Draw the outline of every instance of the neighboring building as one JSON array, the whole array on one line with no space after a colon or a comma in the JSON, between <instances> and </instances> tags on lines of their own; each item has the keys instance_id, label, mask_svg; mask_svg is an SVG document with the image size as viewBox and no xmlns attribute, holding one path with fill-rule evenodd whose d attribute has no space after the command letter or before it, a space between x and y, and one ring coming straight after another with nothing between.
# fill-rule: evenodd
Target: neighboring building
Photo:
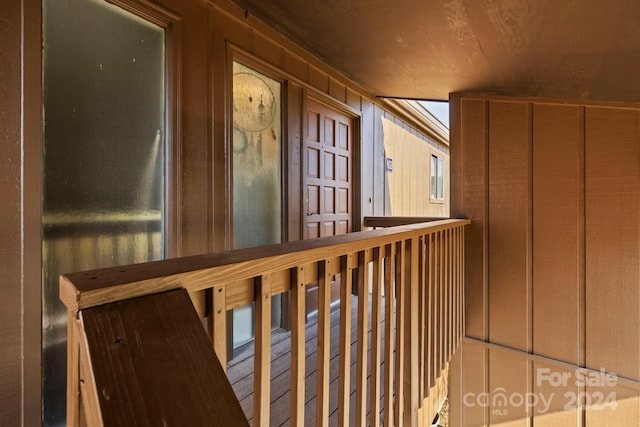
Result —
<instances>
[{"instance_id":1,"label":"neighboring building","mask_svg":"<svg viewBox=\"0 0 640 427\"><path fill-rule=\"evenodd\" d=\"M385 103L401 111L418 123L417 127L422 133L418 132L407 125L397 124L392 120L383 118L384 145L386 158L386 183L388 195L385 195L385 216L448 217L450 200L449 171L449 129L420 103L412 100L396 100L386 99ZM424 191L426 185L430 191Z\"/></svg>"}]
</instances>

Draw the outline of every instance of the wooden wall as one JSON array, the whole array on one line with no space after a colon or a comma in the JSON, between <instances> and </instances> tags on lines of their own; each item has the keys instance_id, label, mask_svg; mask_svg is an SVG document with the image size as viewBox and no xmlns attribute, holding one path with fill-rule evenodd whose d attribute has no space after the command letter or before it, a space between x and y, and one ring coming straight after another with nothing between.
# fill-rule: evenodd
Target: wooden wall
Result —
<instances>
[{"instance_id":1,"label":"wooden wall","mask_svg":"<svg viewBox=\"0 0 640 427\"><path fill-rule=\"evenodd\" d=\"M40 421L40 339L41 333L40 304L40 175L40 114L41 110L40 81L41 36L40 1L0 1L0 381L0 423L4 425L37 425Z\"/></svg>"},{"instance_id":2,"label":"wooden wall","mask_svg":"<svg viewBox=\"0 0 640 427\"><path fill-rule=\"evenodd\" d=\"M463 425L566 426L640 425L640 105L603 105L458 95L452 96L452 216L472 219L466 234L466 338L452 368L452 424ZM575 371L580 367L617 374L607 379L590 371ZM530 404L520 403L523 396Z\"/></svg>"},{"instance_id":3,"label":"wooden wall","mask_svg":"<svg viewBox=\"0 0 640 427\"><path fill-rule=\"evenodd\" d=\"M0 300L7 303L0 312L0 376L3 384L1 393L7 397L0 400L0 418L18 419L21 408L21 362L20 358L22 341L21 330L21 295L22 291L20 258L21 248L20 223L21 219L20 168L20 143L21 131L19 122L20 110L20 98L19 87L21 79L19 66L20 44L21 40L19 25L13 25L9 18L20 19L20 5L3 3L0 7L0 53L0 71L0 126L3 131L0 147L2 154L0 158L0 192L3 202L3 207L0 211L0 223L4 224L0 241Z\"/></svg>"}]
</instances>

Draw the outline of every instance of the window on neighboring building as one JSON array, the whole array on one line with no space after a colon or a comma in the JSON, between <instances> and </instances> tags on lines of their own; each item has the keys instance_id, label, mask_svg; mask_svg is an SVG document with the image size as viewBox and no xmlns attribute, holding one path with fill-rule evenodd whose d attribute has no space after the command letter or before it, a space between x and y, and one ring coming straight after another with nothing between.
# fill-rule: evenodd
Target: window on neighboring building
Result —
<instances>
[{"instance_id":1,"label":"window on neighboring building","mask_svg":"<svg viewBox=\"0 0 640 427\"><path fill-rule=\"evenodd\" d=\"M444 200L444 159L439 157L435 155L431 155L431 175L431 199Z\"/></svg>"}]
</instances>

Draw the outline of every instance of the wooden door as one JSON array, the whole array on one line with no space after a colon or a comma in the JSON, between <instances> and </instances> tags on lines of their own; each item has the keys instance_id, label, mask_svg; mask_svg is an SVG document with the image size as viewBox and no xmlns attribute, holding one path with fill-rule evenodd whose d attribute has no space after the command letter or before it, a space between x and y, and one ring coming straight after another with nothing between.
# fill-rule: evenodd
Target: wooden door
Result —
<instances>
[{"instance_id":1,"label":"wooden door","mask_svg":"<svg viewBox=\"0 0 640 427\"><path fill-rule=\"evenodd\" d=\"M313 100L309 99L307 103L307 122L304 145L305 157L303 164L304 198L303 238L323 237L347 233L352 231L352 133L353 119Z\"/></svg>"},{"instance_id":2,"label":"wooden door","mask_svg":"<svg viewBox=\"0 0 640 427\"><path fill-rule=\"evenodd\" d=\"M352 161L352 137L353 119L316 101L308 99L306 107L306 129L304 141L303 180L304 195L303 222L303 238L307 239L344 234L352 231L352 192L353 184ZM317 310L317 284L308 286L306 308L307 314ZM339 276L335 276L331 288L331 302L339 299Z\"/></svg>"}]
</instances>

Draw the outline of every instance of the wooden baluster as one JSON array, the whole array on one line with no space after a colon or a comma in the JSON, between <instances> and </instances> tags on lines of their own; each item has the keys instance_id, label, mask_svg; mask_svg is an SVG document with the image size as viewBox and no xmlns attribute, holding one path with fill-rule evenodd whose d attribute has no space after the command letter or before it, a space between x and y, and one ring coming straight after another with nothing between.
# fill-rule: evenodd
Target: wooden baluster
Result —
<instances>
[{"instance_id":1,"label":"wooden baluster","mask_svg":"<svg viewBox=\"0 0 640 427\"><path fill-rule=\"evenodd\" d=\"M459 298L460 312L459 316L460 318L458 331L459 339L459 345L462 345L462 340L464 336L465 314L465 305L464 301L465 287L464 275L465 271L464 249L465 245L464 227L459 227L459 245L458 249L459 263L458 267L459 271Z\"/></svg>"},{"instance_id":2,"label":"wooden baluster","mask_svg":"<svg viewBox=\"0 0 640 427\"><path fill-rule=\"evenodd\" d=\"M466 232L463 228L462 233L462 243L463 241L462 250L462 280L463 286L462 293L462 304L463 308L466 307L466 289L465 291L466 283L466 239L465 234L466 236ZM462 336L464 337L466 333L466 309L462 310L463 317L462 322Z\"/></svg>"},{"instance_id":3,"label":"wooden baluster","mask_svg":"<svg viewBox=\"0 0 640 427\"><path fill-rule=\"evenodd\" d=\"M457 271L456 267L457 263L456 249L457 245L456 230L452 229L450 234L451 238L451 247L450 251L451 255L451 264L450 268L451 274L451 325L450 336L451 338L450 359L453 355L457 344L457 320L458 316L457 297Z\"/></svg>"},{"instance_id":4,"label":"wooden baluster","mask_svg":"<svg viewBox=\"0 0 640 427\"><path fill-rule=\"evenodd\" d=\"M444 369L446 364L448 349L448 303L447 305L449 288L448 279L448 272L447 231L443 230L441 234L442 240L442 295L441 299L442 309L442 341L443 345L442 350L442 362L441 369Z\"/></svg>"},{"instance_id":5,"label":"wooden baluster","mask_svg":"<svg viewBox=\"0 0 640 427\"><path fill-rule=\"evenodd\" d=\"M371 316L371 355L369 404L370 420L370 426L379 426L380 402L380 368L381 336L381 327L382 283L382 277L383 271L382 267L383 249L379 247L374 249L373 254L373 272Z\"/></svg>"},{"instance_id":6,"label":"wooden baluster","mask_svg":"<svg viewBox=\"0 0 640 427\"><path fill-rule=\"evenodd\" d=\"M394 292L395 264L396 248L395 244L386 245L385 270L385 341L384 358L385 362L384 371L384 384L385 388L384 395L384 426L389 427L394 426L394 402L393 398L394 388L394 370L394 345L395 341L394 336L394 305L395 297Z\"/></svg>"},{"instance_id":7,"label":"wooden baluster","mask_svg":"<svg viewBox=\"0 0 640 427\"><path fill-rule=\"evenodd\" d=\"M441 246L442 250L441 263L441 273L442 277L441 286L441 299L440 301L442 309L441 318L442 318L441 329L441 338L442 342L441 357L441 369L444 369L447 359L448 343L447 334L448 324L447 326L448 314L447 300L448 292L448 277L447 266L448 262L447 249L447 241L446 230L441 231Z\"/></svg>"},{"instance_id":8,"label":"wooden baluster","mask_svg":"<svg viewBox=\"0 0 640 427\"><path fill-rule=\"evenodd\" d=\"M418 327L419 333L419 348L418 352L419 358L419 393L418 398L421 403L428 394L425 386L426 382L427 364L426 350L427 346L427 319L426 315L427 311L427 260L427 236L420 236L420 243L419 266L419 305L418 309L419 313Z\"/></svg>"},{"instance_id":9,"label":"wooden baluster","mask_svg":"<svg viewBox=\"0 0 640 427\"><path fill-rule=\"evenodd\" d=\"M318 345L317 356L317 381L316 404L316 426L321 427L328 426L329 414L329 392L330 360L330 316L331 286L330 261L326 260L319 264L318 312L318 320L317 341Z\"/></svg>"},{"instance_id":10,"label":"wooden baluster","mask_svg":"<svg viewBox=\"0 0 640 427\"><path fill-rule=\"evenodd\" d=\"M405 244L405 264L406 272L403 283L405 292L404 300L405 308L405 323L404 327L405 335L405 345L404 356L405 360L404 375L404 423L405 425L414 427L418 425L418 410L419 406L418 395L418 306L419 295L418 297L419 273L418 267L419 261L419 240L417 236L410 240L409 244Z\"/></svg>"},{"instance_id":11,"label":"wooden baluster","mask_svg":"<svg viewBox=\"0 0 640 427\"><path fill-rule=\"evenodd\" d=\"M460 226L459 231L459 272L460 276L459 281L459 299L460 311L459 334L459 343L460 345L464 336L465 320L465 306L464 302L465 288L465 239L464 228Z\"/></svg>"},{"instance_id":12,"label":"wooden baluster","mask_svg":"<svg viewBox=\"0 0 640 427\"><path fill-rule=\"evenodd\" d=\"M457 252L457 230L454 228L451 233L452 243L452 263L451 267L452 275L452 328L451 332L452 338L452 355L457 347L458 337L458 288L457 265L458 261Z\"/></svg>"},{"instance_id":13,"label":"wooden baluster","mask_svg":"<svg viewBox=\"0 0 640 427\"><path fill-rule=\"evenodd\" d=\"M291 289L292 296L291 311L291 391L290 407L291 411L290 422L291 426L304 427L305 388L305 349L306 315L305 303L306 293L304 267L292 268Z\"/></svg>"},{"instance_id":14,"label":"wooden baluster","mask_svg":"<svg viewBox=\"0 0 640 427\"><path fill-rule=\"evenodd\" d=\"M226 286L217 286L212 289L212 313L209 313L208 319L209 323L209 332L212 339L214 349L219 360L226 373L227 366L227 324L226 320L227 316L226 309Z\"/></svg>"},{"instance_id":15,"label":"wooden baluster","mask_svg":"<svg viewBox=\"0 0 640 427\"><path fill-rule=\"evenodd\" d=\"M436 262L435 264L437 248L435 242L435 234L431 233L429 236L429 288L428 292L429 304L429 347L428 351L429 363L428 368L429 370L428 385L429 390L434 386L436 377L435 370L436 339L436 303L437 299L436 292Z\"/></svg>"},{"instance_id":16,"label":"wooden baluster","mask_svg":"<svg viewBox=\"0 0 640 427\"><path fill-rule=\"evenodd\" d=\"M442 232L438 232L438 290L438 298L437 302L438 306L438 328L437 332L438 342L438 365L436 373L436 376L439 377L443 368L444 354L444 290L444 240Z\"/></svg>"},{"instance_id":17,"label":"wooden baluster","mask_svg":"<svg viewBox=\"0 0 640 427\"><path fill-rule=\"evenodd\" d=\"M357 346L357 372L356 395L356 426L365 427L367 422L366 418L367 402L366 398L367 394L367 363L368 313L369 307L368 296L369 270L368 266L371 256L371 251L368 249L359 254L358 273L358 289Z\"/></svg>"},{"instance_id":18,"label":"wooden baluster","mask_svg":"<svg viewBox=\"0 0 640 427\"><path fill-rule=\"evenodd\" d=\"M454 339L453 353L457 351L459 343L459 331L460 309L459 289L460 287L459 262L460 262L459 251L459 240L458 233L459 231L456 227L454 230L454 258L455 262L453 268L454 268L455 288L455 298L454 302L456 310L455 310Z\"/></svg>"},{"instance_id":19,"label":"wooden baluster","mask_svg":"<svg viewBox=\"0 0 640 427\"><path fill-rule=\"evenodd\" d=\"M432 238L433 250L431 282L432 304L431 302L432 316L431 325L432 333L432 360L431 364L432 368L432 387L434 386L439 375L439 348L440 344L439 327L439 255L440 255L438 233L433 233Z\"/></svg>"},{"instance_id":20,"label":"wooden baluster","mask_svg":"<svg viewBox=\"0 0 640 427\"><path fill-rule=\"evenodd\" d=\"M445 313L444 334L445 342L445 366L450 359L450 346L452 331L450 320L451 316L450 298L451 294L451 285L450 266L451 262L450 251L450 230L444 230L444 244L445 248L444 250L445 262L444 266L445 282L444 280L445 288L445 299L444 297Z\"/></svg>"},{"instance_id":21,"label":"wooden baluster","mask_svg":"<svg viewBox=\"0 0 640 427\"><path fill-rule=\"evenodd\" d=\"M270 419L270 385L271 363L271 275L264 275L256 278L255 303L255 334L254 381L254 414L253 423L255 426L268 427Z\"/></svg>"},{"instance_id":22,"label":"wooden baluster","mask_svg":"<svg viewBox=\"0 0 640 427\"><path fill-rule=\"evenodd\" d=\"M352 302L353 266L352 268L353 256L354 255L350 254L341 258L341 273L340 314L339 360L339 370L338 425L343 426L349 426L350 391L351 355L351 350Z\"/></svg>"},{"instance_id":23,"label":"wooden baluster","mask_svg":"<svg viewBox=\"0 0 640 427\"><path fill-rule=\"evenodd\" d=\"M442 256L440 273L442 275L440 283L440 288L442 292L440 294L440 305L442 309L440 316L442 320L441 325L440 337L442 348L440 355L440 375L444 369L447 362L447 260L447 234L446 230L440 231Z\"/></svg>"},{"instance_id":24,"label":"wooden baluster","mask_svg":"<svg viewBox=\"0 0 640 427\"><path fill-rule=\"evenodd\" d=\"M397 247L396 252L395 284L396 298L396 343L395 366L395 391L394 422L397 427L403 427L404 393L403 382L405 378L405 359L404 355L405 349L405 330L406 290L404 286L405 266L405 245L404 240L396 243Z\"/></svg>"},{"instance_id":25,"label":"wooden baluster","mask_svg":"<svg viewBox=\"0 0 640 427\"><path fill-rule=\"evenodd\" d=\"M450 280L450 292L449 296L450 316L450 322L449 324L450 328L448 332L449 336L449 355L448 360L450 361L453 356L455 345L456 335L457 335L455 319L456 319L456 308L455 304L456 298L456 292L455 265L456 260L455 253L455 229L449 229L449 252L450 260L449 264Z\"/></svg>"}]
</instances>

